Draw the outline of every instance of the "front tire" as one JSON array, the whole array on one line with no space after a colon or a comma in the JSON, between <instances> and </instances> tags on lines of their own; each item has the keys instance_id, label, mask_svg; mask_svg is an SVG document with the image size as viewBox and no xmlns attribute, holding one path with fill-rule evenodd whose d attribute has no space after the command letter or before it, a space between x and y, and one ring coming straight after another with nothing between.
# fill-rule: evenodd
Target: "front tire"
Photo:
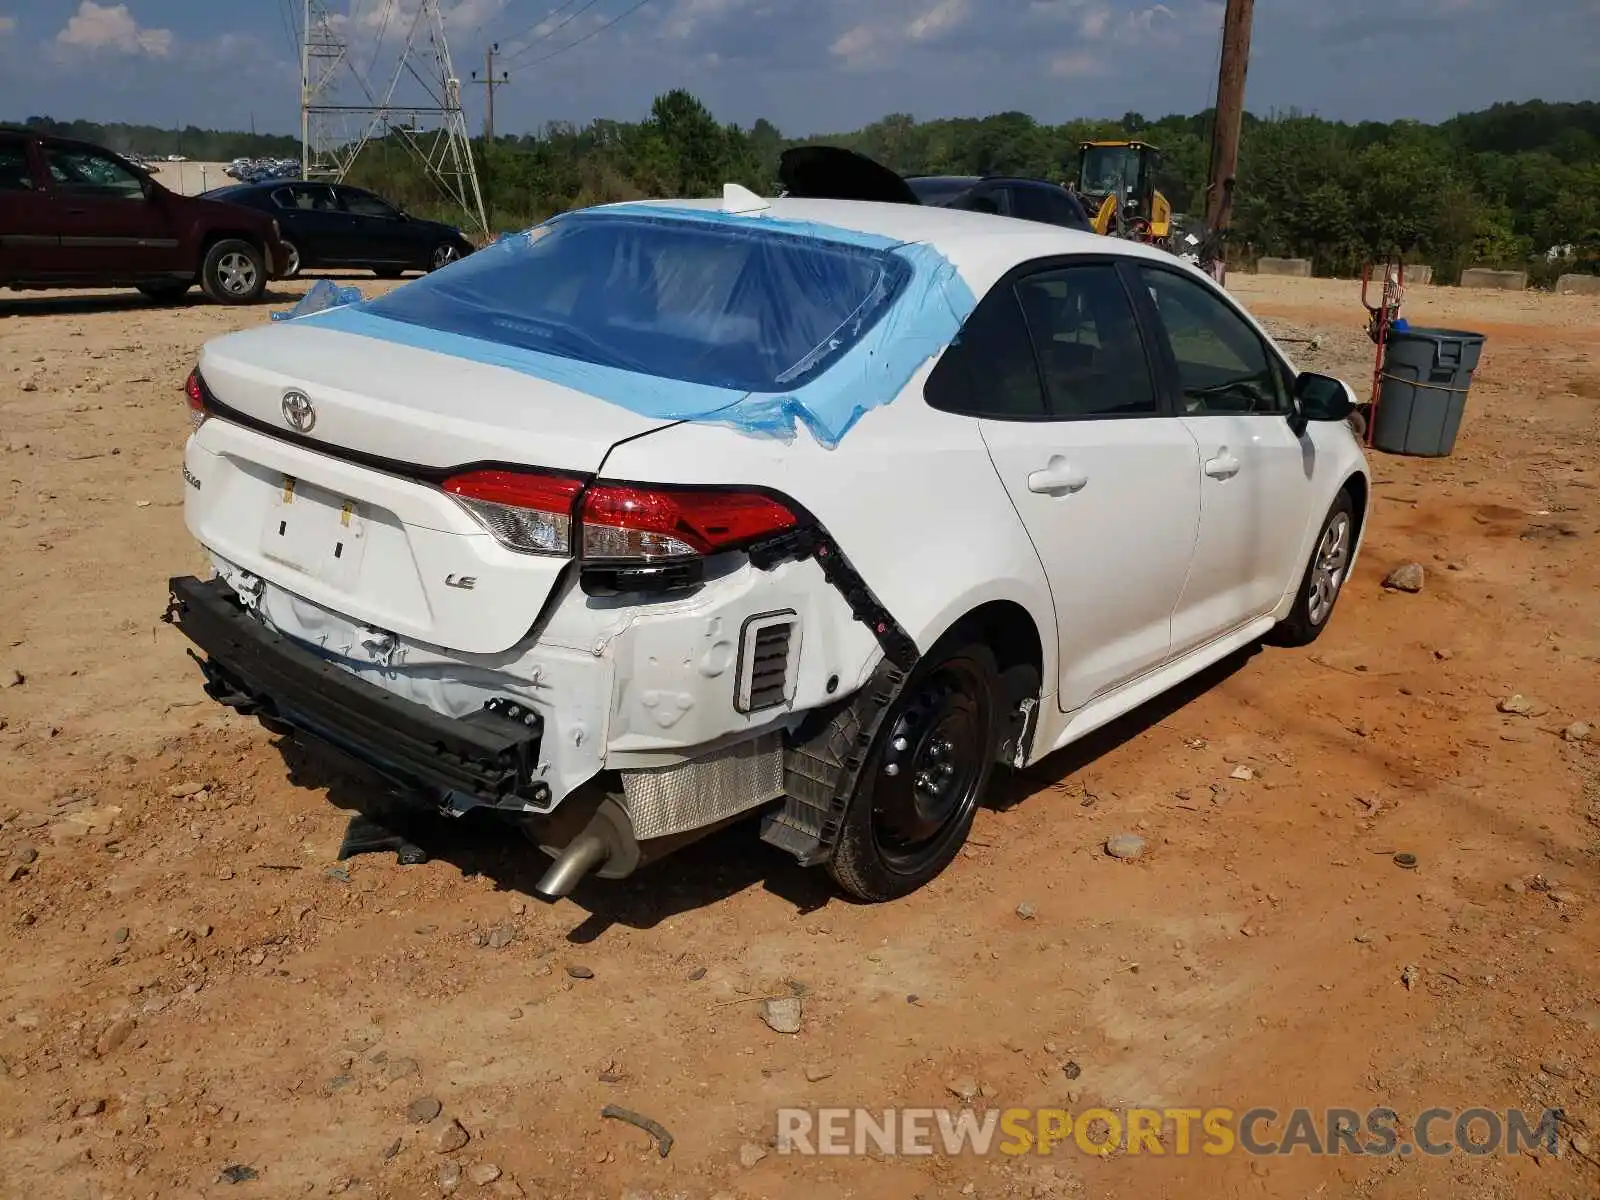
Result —
<instances>
[{"instance_id":1,"label":"front tire","mask_svg":"<svg viewBox=\"0 0 1600 1200\"><path fill-rule=\"evenodd\" d=\"M998 666L989 647L975 643L930 653L906 683L884 719L849 800L828 870L847 893L863 901L880 902L905 896L938 876L956 856L966 839L991 776L1002 725Z\"/></svg>"},{"instance_id":2,"label":"front tire","mask_svg":"<svg viewBox=\"0 0 1600 1200\"><path fill-rule=\"evenodd\" d=\"M260 299L266 287L267 275L263 256L255 246L238 239L224 239L211 246L206 255L201 274L201 285L207 296L215 302L230 305L252 303Z\"/></svg>"},{"instance_id":3,"label":"front tire","mask_svg":"<svg viewBox=\"0 0 1600 1200\"><path fill-rule=\"evenodd\" d=\"M436 246L430 255L428 268L430 272L439 270L459 260L461 256L458 248L454 244L446 242Z\"/></svg>"},{"instance_id":4,"label":"front tire","mask_svg":"<svg viewBox=\"0 0 1600 1200\"><path fill-rule=\"evenodd\" d=\"M1348 575L1354 550L1356 531L1353 502L1349 491L1341 490L1321 528L1290 614L1274 630L1274 642L1286 646L1305 646L1316 640L1326 627Z\"/></svg>"}]
</instances>

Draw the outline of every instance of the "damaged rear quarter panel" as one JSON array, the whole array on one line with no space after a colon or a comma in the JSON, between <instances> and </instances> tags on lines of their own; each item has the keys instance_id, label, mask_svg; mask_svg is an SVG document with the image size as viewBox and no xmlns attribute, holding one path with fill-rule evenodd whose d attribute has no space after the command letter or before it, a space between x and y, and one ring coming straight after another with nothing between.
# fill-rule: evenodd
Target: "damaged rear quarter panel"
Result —
<instances>
[{"instance_id":1,"label":"damaged rear quarter panel","mask_svg":"<svg viewBox=\"0 0 1600 1200\"><path fill-rule=\"evenodd\" d=\"M765 571L750 566L739 554L708 563L708 583L695 593L678 599L592 598L571 586L539 630L539 644L587 651L608 660L613 674L606 766L620 770L681 762L683 749L699 749L766 727L850 693L878 655L878 645L868 629L856 621L813 561L785 562ZM741 639L748 619L778 612L793 612L800 646L792 704L756 713L740 713L735 706Z\"/></svg>"}]
</instances>

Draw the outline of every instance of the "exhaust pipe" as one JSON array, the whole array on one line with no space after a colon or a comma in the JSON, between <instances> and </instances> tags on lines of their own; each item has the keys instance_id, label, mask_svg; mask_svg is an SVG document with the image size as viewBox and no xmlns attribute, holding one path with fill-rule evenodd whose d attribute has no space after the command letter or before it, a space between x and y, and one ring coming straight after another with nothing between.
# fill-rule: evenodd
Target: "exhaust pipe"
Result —
<instances>
[{"instance_id":1,"label":"exhaust pipe","mask_svg":"<svg viewBox=\"0 0 1600 1200\"><path fill-rule=\"evenodd\" d=\"M631 873L640 863L640 846L634 836L632 823L615 796L601 793L596 804L592 797L585 801L576 797L569 798L558 808L553 821L534 836L543 851L555 860L533 888L540 897L552 900L570 895L583 878L596 871L604 878L621 878Z\"/></svg>"},{"instance_id":2,"label":"exhaust pipe","mask_svg":"<svg viewBox=\"0 0 1600 1200\"><path fill-rule=\"evenodd\" d=\"M543 898L554 899L569 896L583 877L606 862L611 856L610 849L603 837L596 832L586 832L569 843L536 884L536 890Z\"/></svg>"}]
</instances>

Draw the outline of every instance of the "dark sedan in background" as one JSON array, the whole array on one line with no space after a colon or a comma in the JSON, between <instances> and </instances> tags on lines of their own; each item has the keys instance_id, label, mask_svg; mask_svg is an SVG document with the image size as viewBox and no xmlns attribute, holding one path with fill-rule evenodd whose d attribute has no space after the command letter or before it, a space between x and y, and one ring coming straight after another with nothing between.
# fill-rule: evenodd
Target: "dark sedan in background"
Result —
<instances>
[{"instance_id":1,"label":"dark sedan in background","mask_svg":"<svg viewBox=\"0 0 1600 1200\"><path fill-rule=\"evenodd\" d=\"M913 176L905 180L921 203L927 205L988 212L1091 232L1092 227L1077 197L1059 185L1042 179L1015 177L943 176Z\"/></svg>"},{"instance_id":2,"label":"dark sedan in background","mask_svg":"<svg viewBox=\"0 0 1600 1200\"><path fill-rule=\"evenodd\" d=\"M206 198L251 208L275 217L290 251L285 278L309 269L350 268L371 270L382 278L394 278L408 270L434 271L472 252L473 246L459 230L445 224L413 217L370 191L342 184L276 180L218 188L205 194Z\"/></svg>"}]
</instances>

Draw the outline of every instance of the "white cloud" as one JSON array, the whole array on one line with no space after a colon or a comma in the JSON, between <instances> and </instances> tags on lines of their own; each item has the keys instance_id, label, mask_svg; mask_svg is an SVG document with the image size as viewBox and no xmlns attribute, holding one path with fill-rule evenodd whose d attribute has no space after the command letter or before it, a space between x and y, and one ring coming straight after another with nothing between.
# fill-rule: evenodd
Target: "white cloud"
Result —
<instances>
[{"instance_id":1,"label":"white cloud","mask_svg":"<svg viewBox=\"0 0 1600 1200\"><path fill-rule=\"evenodd\" d=\"M871 59L880 39L880 30L868 25L859 25L849 29L833 42L829 52L836 57L845 60L847 64L854 66L863 66Z\"/></svg>"},{"instance_id":2,"label":"white cloud","mask_svg":"<svg viewBox=\"0 0 1600 1200\"><path fill-rule=\"evenodd\" d=\"M915 18L906 27L906 34L913 40L926 40L948 32L960 26L968 16L968 0L941 0L933 7Z\"/></svg>"},{"instance_id":3,"label":"white cloud","mask_svg":"<svg viewBox=\"0 0 1600 1200\"><path fill-rule=\"evenodd\" d=\"M1084 37L1093 40L1103 37L1111 25L1113 15L1110 10L1103 7L1096 7L1085 12L1080 20L1079 28Z\"/></svg>"},{"instance_id":4,"label":"white cloud","mask_svg":"<svg viewBox=\"0 0 1600 1200\"><path fill-rule=\"evenodd\" d=\"M664 20L661 29L666 36L680 41L688 38L708 23L742 8L745 0L682 0L670 12Z\"/></svg>"},{"instance_id":5,"label":"white cloud","mask_svg":"<svg viewBox=\"0 0 1600 1200\"><path fill-rule=\"evenodd\" d=\"M353 15L355 27L371 31L384 27L387 33L398 29L403 37L422 6L418 0L351 0L348 13L330 13L330 23L338 27L349 27ZM510 0L457 0L453 3L447 1L439 6L448 32L468 33L497 16L506 8Z\"/></svg>"},{"instance_id":6,"label":"white cloud","mask_svg":"<svg viewBox=\"0 0 1600 1200\"><path fill-rule=\"evenodd\" d=\"M104 7L93 0L81 0L78 10L55 38L58 48L90 52L109 51L121 54L164 58L170 53L175 39L171 30L141 27L125 4Z\"/></svg>"}]
</instances>

